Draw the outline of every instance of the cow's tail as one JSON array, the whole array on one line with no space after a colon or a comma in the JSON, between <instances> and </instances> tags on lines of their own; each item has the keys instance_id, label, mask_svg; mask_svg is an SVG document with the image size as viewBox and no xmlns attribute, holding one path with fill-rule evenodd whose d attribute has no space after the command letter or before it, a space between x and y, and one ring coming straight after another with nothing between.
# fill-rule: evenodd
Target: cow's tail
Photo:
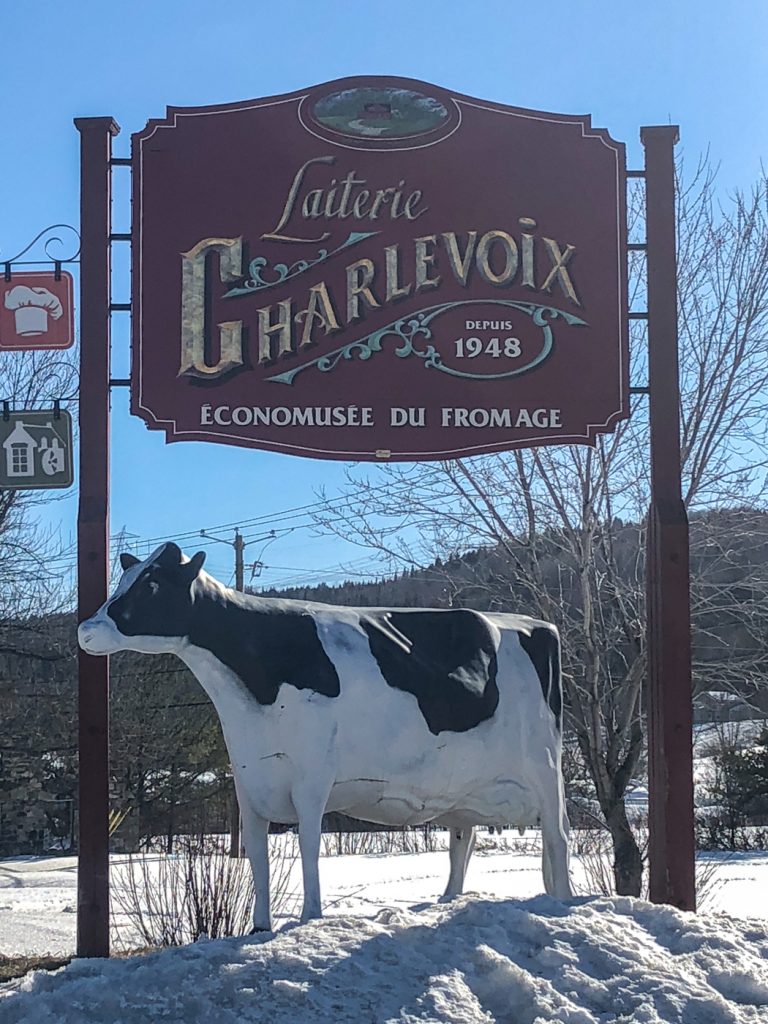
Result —
<instances>
[{"instance_id":1,"label":"cow's tail","mask_svg":"<svg viewBox=\"0 0 768 1024\"><path fill-rule=\"evenodd\" d=\"M555 717L558 733L562 734L563 692L560 637L558 630L552 626L548 631L550 635L548 647L549 655L549 690L547 698L547 702Z\"/></svg>"}]
</instances>

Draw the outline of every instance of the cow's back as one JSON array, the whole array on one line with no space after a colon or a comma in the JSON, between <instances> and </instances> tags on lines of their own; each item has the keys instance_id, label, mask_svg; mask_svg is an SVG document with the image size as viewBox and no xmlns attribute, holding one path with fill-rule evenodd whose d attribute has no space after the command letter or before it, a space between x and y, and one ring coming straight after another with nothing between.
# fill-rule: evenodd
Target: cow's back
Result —
<instances>
[{"instance_id":1,"label":"cow's back","mask_svg":"<svg viewBox=\"0 0 768 1024\"><path fill-rule=\"evenodd\" d=\"M557 643L557 634L541 623L515 616L485 616L472 611L468 624L493 667L493 687L490 699L480 692L471 714L479 720L467 726L466 708L471 682L462 695L461 711L442 710L459 728L435 728L438 721L423 710L424 696L410 691L408 685L394 686L395 659L376 658L375 629L370 626L371 615L389 616L385 621L415 642L419 636L418 613L382 610L346 610L341 619L336 608L331 614L315 611L320 639L339 673L342 688L334 710L333 771L335 783L328 808L382 823L411 824L440 818L462 809L477 821L526 823L535 818L534 774L536 766L557 739L553 716L542 696L542 685L532 659L520 639L529 643L538 627ZM459 642L439 660L426 689L434 689L439 673L459 662L474 664ZM453 613L432 612L422 620L425 628L439 615L448 623ZM478 687L485 670L481 669L474 680ZM391 678L387 680L382 671L382 660ZM490 713L477 713L483 702ZM492 650L487 647L484 637L492 639ZM404 683L414 684L413 672ZM456 629L461 617L453 615Z\"/></svg>"}]
</instances>

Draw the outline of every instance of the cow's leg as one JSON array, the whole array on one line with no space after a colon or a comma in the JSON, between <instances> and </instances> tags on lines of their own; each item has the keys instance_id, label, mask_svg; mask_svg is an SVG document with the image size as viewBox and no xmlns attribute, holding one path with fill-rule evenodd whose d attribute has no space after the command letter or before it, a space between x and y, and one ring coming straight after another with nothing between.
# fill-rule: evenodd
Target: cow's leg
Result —
<instances>
[{"instance_id":1,"label":"cow's leg","mask_svg":"<svg viewBox=\"0 0 768 1024\"><path fill-rule=\"evenodd\" d=\"M554 885L552 871L552 866L549 853L549 845L543 839L544 832L542 826L541 830L542 836L542 872L545 891L549 894L554 894ZM539 824L541 827L541 820Z\"/></svg>"},{"instance_id":2,"label":"cow's leg","mask_svg":"<svg viewBox=\"0 0 768 1024\"><path fill-rule=\"evenodd\" d=\"M242 825L242 841L251 866L254 888L253 932L272 931L270 904L270 876L268 842L269 822L255 813L242 791L238 787L238 796Z\"/></svg>"},{"instance_id":3,"label":"cow's leg","mask_svg":"<svg viewBox=\"0 0 768 1024\"><path fill-rule=\"evenodd\" d=\"M321 897L319 875L319 860L322 818L327 800L327 794L319 796L316 790L312 792L293 792L292 798L298 817L298 830L302 869L304 896L301 923L305 923L309 920L322 917Z\"/></svg>"},{"instance_id":4,"label":"cow's leg","mask_svg":"<svg viewBox=\"0 0 768 1024\"><path fill-rule=\"evenodd\" d=\"M459 828L451 828L449 846L450 868L449 881L440 902L447 901L462 894L463 890L466 871L475 843L475 831L474 826Z\"/></svg>"},{"instance_id":5,"label":"cow's leg","mask_svg":"<svg viewBox=\"0 0 768 1024\"><path fill-rule=\"evenodd\" d=\"M548 894L562 900L570 899L573 895L571 887L568 860L568 826L563 789L558 772L553 772L548 777L549 785L540 787L541 808L540 813L542 840L542 866L545 889Z\"/></svg>"}]
</instances>

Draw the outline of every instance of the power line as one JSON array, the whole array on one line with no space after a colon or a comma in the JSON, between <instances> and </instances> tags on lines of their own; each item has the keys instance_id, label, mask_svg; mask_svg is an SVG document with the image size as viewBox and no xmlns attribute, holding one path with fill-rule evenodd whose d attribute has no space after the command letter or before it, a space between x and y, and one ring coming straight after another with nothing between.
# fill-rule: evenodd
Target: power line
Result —
<instances>
[{"instance_id":1,"label":"power line","mask_svg":"<svg viewBox=\"0 0 768 1024\"><path fill-rule=\"evenodd\" d=\"M262 589L276 589L303 586L315 586L330 579L337 580L355 579L366 580L382 576L382 569L380 565L370 563L367 558L361 558L345 565L329 566L316 568L288 566L264 566L265 571L277 571L290 572L291 576L281 576L276 579L264 582Z\"/></svg>"},{"instance_id":2,"label":"power line","mask_svg":"<svg viewBox=\"0 0 768 1024\"><path fill-rule=\"evenodd\" d=\"M205 533L210 534L235 529L244 530L277 521L283 522L295 520L297 518L306 518L314 512L326 511L332 513L360 502L361 498L353 495L343 495L341 500L325 499L256 517L252 519L237 521L214 527L205 527ZM174 541L195 539L200 536L200 529L177 534L170 538L166 536L145 539L140 543L149 545L173 539ZM408 491L412 488L407 484L393 486L387 483L374 487L367 492L368 495L377 495L390 490L395 496ZM315 524L308 523L307 527Z\"/></svg>"},{"instance_id":3,"label":"power line","mask_svg":"<svg viewBox=\"0 0 768 1024\"><path fill-rule=\"evenodd\" d=\"M181 532L170 537L168 535L143 539L135 534L130 534L134 551L140 551L143 547L149 552L152 547L168 541L181 542L200 538L201 534L209 540L223 540L211 535L231 529L257 531L259 526L263 529L267 524L275 522L283 523L290 522L294 524L283 532L295 532L317 527L315 521L301 522L316 513L334 514L350 508L371 497L381 497L385 492L397 497L411 490L411 485L408 481L393 485L388 482L368 489L363 495L344 495L337 499L323 499L256 517L208 528ZM73 570L77 560L76 545L71 545L67 551L48 560L48 565L60 574L66 574L68 570ZM300 573L307 572L317 576L321 571L334 576L344 575L347 570L328 567L324 570L295 569ZM123 529L110 537L111 545L118 544L126 535ZM435 499L432 510L436 511L441 500L450 501L450 496L446 495ZM241 535L244 542L251 542L256 539L253 532ZM371 573L348 573L350 575L370 578ZM285 571L293 571L290 567L285 567ZM285 585L281 579L279 585ZM218 574L226 576L226 572ZM268 567L262 566L262 571Z\"/></svg>"}]
</instances>

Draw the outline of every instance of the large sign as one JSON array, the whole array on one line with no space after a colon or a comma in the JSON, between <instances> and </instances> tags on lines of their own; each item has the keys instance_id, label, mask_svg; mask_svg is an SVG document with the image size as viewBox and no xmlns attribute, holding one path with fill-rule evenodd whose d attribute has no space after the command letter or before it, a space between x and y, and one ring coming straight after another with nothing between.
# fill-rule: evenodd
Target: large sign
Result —
<instances>
[{"instance_id":1,"label":"large sign","mask_svg":"<svg viewBox=\"0 0 768 1024\"><path fill-rule=\"evenodd\" d=\"M65 271L45 271L17 272L13 270L4 279L0 277L0 349L21 350L65 349L74 345L74 312L72 275Z\"/></svg>"},{"instance_id":2,"label":"large sign","mask_svg":"<svg viewBox=\"0 0 768 1024\"><path fill-rule=\"evenodd\" d=\"M450 458L523 446L570 442L589 443L628 414L624 176L624 147L584 116L553 115L476 100L413 80L356 77L282 96L216 107L174 108L133 137L134 198L132 408L153 428L164 429L168 440L202 439L325 458L414 460Z\"/></svg>"},{"instance_id":3,"label":"large sign","mask_svg":"<svg viewBox=\"0 0 768 1024\"><path fill-rule=\"evenodd\" d=\"M0 414L0 489L49 489L68 488L73 484L72 443L72 422L69 412L53 409L49 410L18 410Z\"/></svg>"}]
</instances>

